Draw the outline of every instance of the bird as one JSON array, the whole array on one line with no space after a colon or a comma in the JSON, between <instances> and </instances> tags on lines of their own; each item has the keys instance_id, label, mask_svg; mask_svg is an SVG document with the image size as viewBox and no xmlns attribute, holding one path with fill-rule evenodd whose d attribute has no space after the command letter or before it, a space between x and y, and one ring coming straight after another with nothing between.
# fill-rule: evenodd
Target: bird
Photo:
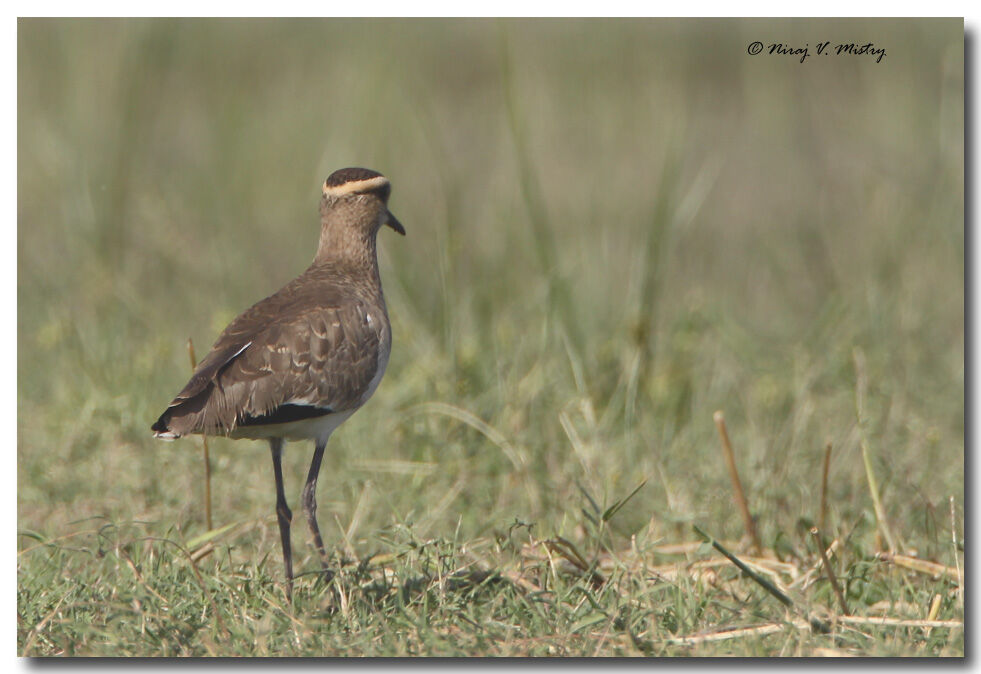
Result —
<instances>
[{"instance_id":1,"label":"bird","mask_svg":"<svg viewBox=\"0 0 981 674\"><path fill-rule=\"evenodd\" d=\"M326 445L332 433L373 395L385 372L391 354L391 328L381 284L377 259L376 236L383 225L405 236L405 228L387 207L392 185L380 172L353 166L335 171L323 182L320 204L321 228L318 249L310 267L278 291L245 310L224 329L189 380L151 427L156 438L170 440L193 434L264 440L270 444L276 488L276 512L282 545L287 597L292 602L294 580L290 534L292 514L285 497L281 461L285 441L314 440L314 452L300 501L326 578L332 578L316 516L316 486Z\"/></svg>"}]
</instances>

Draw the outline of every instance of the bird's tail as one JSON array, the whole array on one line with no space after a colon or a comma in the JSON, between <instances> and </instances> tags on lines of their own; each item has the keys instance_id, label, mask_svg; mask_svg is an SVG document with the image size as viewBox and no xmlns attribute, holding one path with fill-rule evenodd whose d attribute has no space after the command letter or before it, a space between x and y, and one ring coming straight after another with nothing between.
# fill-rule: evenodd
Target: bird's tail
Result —
<instances>
[{"instance_id":1,"label":"bird's tail","mask_svg":"<svg viewBox=\"0 0 981 674\"><path fill-rule=\"evenodd\" d=\"M182 436L169 428L170 410L165 411L151 427L155 438L166 440L173 440Z\"/></svg>"}]
</instances>

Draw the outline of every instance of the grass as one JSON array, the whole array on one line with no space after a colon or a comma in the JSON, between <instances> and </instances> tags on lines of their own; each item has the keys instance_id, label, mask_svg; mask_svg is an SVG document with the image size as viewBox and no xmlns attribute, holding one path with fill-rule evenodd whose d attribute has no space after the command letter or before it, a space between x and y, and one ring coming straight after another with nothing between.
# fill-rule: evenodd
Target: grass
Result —
<instances>
[{"instance_id":1,"label":"grass","mask_svg":"<svg viewBox=\"0 0 981 674\"><path fill-rule=\"evenodd\" d=\"M20 20L18 43L18 650L22 655L963 655L963 572L964 362L963 25L957 21L410 21ZM406 239L381 235L381 267L394 333L393 359L377 395L332 438L319 487L320 522L341 574L325 585L299 519L293 536L298 579L294 606L285 603L269 450L259 442L210 440L214 532L205 523L201 440L154 442L147 427L189 375L187 338L202 352L232 316L303 270L315 250L318 185L329 172L346 164L377 168L393 180L392 209L409 230ZM831 56L816 62L745 54L749 41L813 41L818 33L830 40L871 40L888 48L883 63ZM735 463L762 549L757 553L745 533L712 414L723 410ZM290 443L283 463L290 502L296 504L312 448ZM788 596L789 608L695 533L693 524ZM849 614L844 616L810 530L819 521ZM831 632L812 632L806 616L820 616ZM825 493L822 480L826 444L832 446ZM879 616L907 622L882 626L863 620Z\"/></svg>"}]
</instances>

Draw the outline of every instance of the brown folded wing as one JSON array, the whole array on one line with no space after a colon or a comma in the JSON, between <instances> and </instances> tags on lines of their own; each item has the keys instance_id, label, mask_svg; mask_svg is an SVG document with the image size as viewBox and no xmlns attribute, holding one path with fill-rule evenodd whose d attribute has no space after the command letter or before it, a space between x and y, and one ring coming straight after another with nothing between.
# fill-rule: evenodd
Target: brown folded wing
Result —
<instances>
[{"instance_id":1,"label":"brown folded wing","mask_svg":"<svg viewBox=\"0 0 981 674\"><path fill-rule=\"evenodd\" d=\"M234 320L222 334L187 384L152 428L158 432L178 436L190 433L227 434L243 419L271 414L282 405L307 405L337 412L355 408L361 404L379 365L380 336L378 330L379 320L369 320L371 306L348 293L344 297L336 285L301 277L278 293L258 303Z\"/></svg>"}]
</instances>

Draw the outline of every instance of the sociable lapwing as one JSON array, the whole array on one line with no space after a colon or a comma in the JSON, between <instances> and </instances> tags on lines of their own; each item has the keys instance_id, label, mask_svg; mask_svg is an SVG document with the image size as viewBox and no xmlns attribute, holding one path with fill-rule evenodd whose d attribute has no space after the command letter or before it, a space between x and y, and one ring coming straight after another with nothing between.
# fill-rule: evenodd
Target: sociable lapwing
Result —
<instances>
[{"instance_id":1,"label":"sociable lapwing","mask_svg":"<svg viewBox=\"0 0 981 674\"><path fill-rule=\"evenodd\" d=\"M228 325L190 379L151 428L157 438L174 439L191 433L269 440L276 484L276 509L282 544L288 596L292 597L291 513L284 494L281 461L284 440L315 440L315 450L302 495L303 508L325 572L329 574L325 549L316 518L316 485L325 448L331 433L371 397L385 372L391 349L391 332L377 264L376 235L383 224L404 235L404 228L388 209L391 182L378 172L362 168L345 168L332 173L322 185L320 246L310 267L280 290L246 310Z\"/></svg>"}]
</instances>

